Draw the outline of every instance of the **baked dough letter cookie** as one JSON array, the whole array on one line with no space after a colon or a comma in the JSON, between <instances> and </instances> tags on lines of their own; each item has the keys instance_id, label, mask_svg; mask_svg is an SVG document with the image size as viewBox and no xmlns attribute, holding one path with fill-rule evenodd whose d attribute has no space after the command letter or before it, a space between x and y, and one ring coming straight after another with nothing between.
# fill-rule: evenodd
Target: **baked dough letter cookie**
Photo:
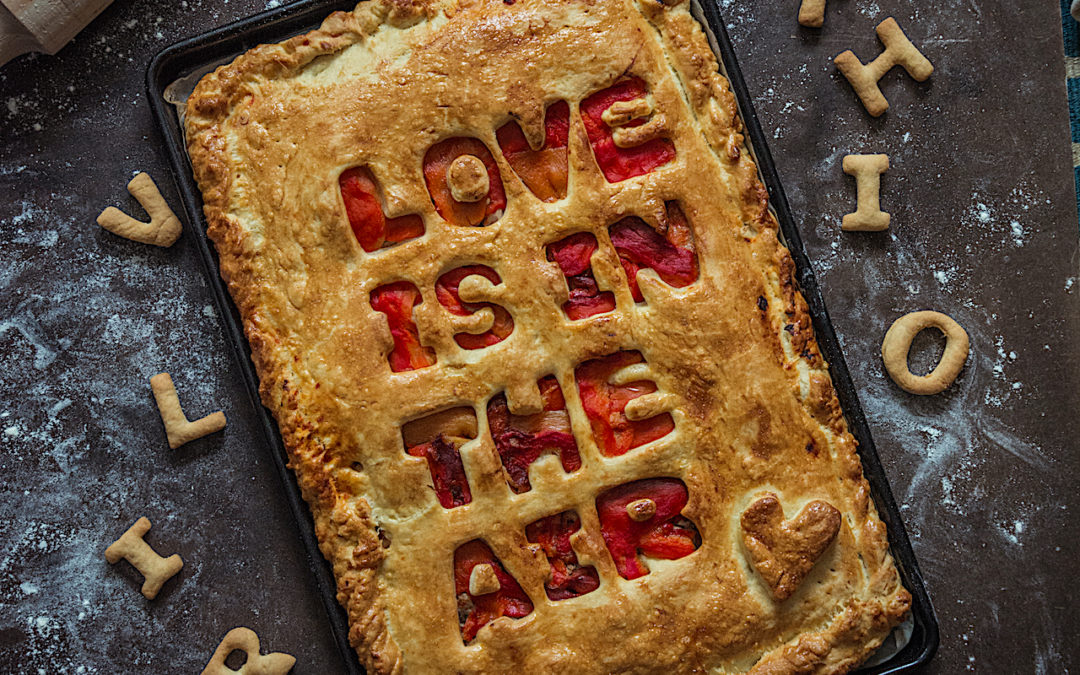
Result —
<instances>
[{"instance_id":1,"label":"baked dough letter cookie","mask_svg":"<svg viewBox=\"0 0 1080 675\"><path fill-rule=\"evenodd\" d=\"M150 216L150 223L141 222L112 206L106 208L97 218L97 223L106 230L123 237L139 242L168 248L179 238L182 228L181 224L148 174L140 172L129 183L127 187L130 194L136 198Z\"/></svg>"},{"instance_id":2,"label":"baked dough letter cookie","mask_svg":"<svg viewBox=\"0 0 1080 675\"><path fill-rule=\"evenodd\" d=\"M193 422L187 420L182 410L171 376L167 373L161 373L151 378L151 385L158 408L165 427L170 448L175 449L188 442L218 431L225 427L226 419L223 412L218 411Z\"/></svg>"},{"instance_id":3,"label":"baked dough letter cookie","mask_svg":"<svg viewBox=\"0 0 1080 675\"><path fill-rule=\"evenodd\" d=\"M823 25L826 6L826 0L803 0L800 7L798 21L802 26L815 28L819 28Z\"/></svg>"},{"instance_id":4,"label":"baked dough letter cookie","mask_svg":"<svg viewBox=\"0 0 1080 675\"><path fill-rule=\"evenodd\" d=\"M888 330L882 345L882 355L887 371L896 384L909 393L920 395L930 395L940 393L954 382L965 363L969 353L969 337L962 327L949 316L935 311L918 311L906 315L896 320ZM907 363L908 354L914 337L928 327L936 327L944 333L947 340L945 350L937 366L927 375L917 376L910 372Z\"/></svg>"},{"instance_id":5,"label":"baked dough letter cookie","mask_svg":"<svg viewBox=\"0 0 1080 675\"><path fill-rule=\"evenodd\" d=\"M295 657L282 653L260 654L259 636L247 627L237 627L227 633L202 672L202 675L284 675L290 671L296 662ZM234 670L225 665L225 661L232 652L238 650L244 652L248 658L238 670Z\"/></svg>"},{"instance_id":6,"label":"baked dough letter cookie","mask_svg":"<svg viewBox=\"0 0 1080 675\"><path fill-rule=\"evenodd\" d=\"M875 117L882 115L890 106L878 86L879 80L896 65L902 65L913 79L920 82L927 80L933 72L933 66L909 40L895 20L890 17L877 26L876 32L886 48L878 57L864 66L850 49L835 57L835 64L849 81L869 113Z\"/></svg>"},{"instance_id":7,"label":"baked dough letter cookie","mask_svg":"<svg viewBox=\"0 0 1080 675\"><path fill-rule=\"evenodd\" d=\"M857 207L856 212L843 216L842 227L843 231L882 231L888 229L891 215L880 210L880 177L889 167L889 159L887 155L850 155L843 157L843 172L856 177L857 193Z\"/></svg>"},{"instance_id":8,"label":"baked dough letter cookie","mask_svg":"<svg viewBox=\"0 0 1080 675\"><path fill-rule=\"evenodd\" d=\"M122 559L127 559L144 577L141 593L148 599L154 599L164 583L179 571L184 564L178 553L165 558L159 555L142 539L151 528L151 522L145 517L140 517L119 539L111 544L105 551L105 558L109 564L114 564Z\"/></svg>"}]
</instances>

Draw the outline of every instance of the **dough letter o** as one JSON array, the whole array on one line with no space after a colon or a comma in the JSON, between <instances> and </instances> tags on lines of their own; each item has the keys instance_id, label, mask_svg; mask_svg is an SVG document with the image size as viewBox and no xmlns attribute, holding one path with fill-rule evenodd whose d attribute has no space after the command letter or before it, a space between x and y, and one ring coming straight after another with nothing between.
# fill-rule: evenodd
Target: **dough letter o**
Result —
<instances>
[{"instance_id":1,"label":"dough letter o","mask_svg":"<svg viewBox=\"0 0 1080 675\"><path fill-rule=\"evenodd\" d=\"M897 319L888 330L882 345L882 355L887 372L897 385L909 393L920 395L938 394L952 384L965 364L969 351L969 337L962 327L949 316L935 311L920 311L907 314ZM946 338L945 350L937 366L928 375L918 376L909 371L907 360L912 341L918 333L932 326L942 331Z\"/></svg>"}]
</instances>

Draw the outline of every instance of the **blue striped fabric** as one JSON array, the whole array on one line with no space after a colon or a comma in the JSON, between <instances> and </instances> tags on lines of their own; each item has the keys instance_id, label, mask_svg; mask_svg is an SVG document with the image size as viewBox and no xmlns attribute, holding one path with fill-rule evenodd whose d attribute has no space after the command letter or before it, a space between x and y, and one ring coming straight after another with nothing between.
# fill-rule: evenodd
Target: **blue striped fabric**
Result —
<instances>
[{"instance_id":1,"label":"blue striped fabric","mask_svg":"<svg viewBox=\"0 0 1080 675\"><path fill-rule=\"evenodd\" d=\"M1079 198L1080 196L1080 25L1070 15L1071 0L1060 0L1062 13L1062 20L1066 66L1067 87L1069 104L1073 163L1074 167L1074 179Z\"/></svg>"}]
</instances>

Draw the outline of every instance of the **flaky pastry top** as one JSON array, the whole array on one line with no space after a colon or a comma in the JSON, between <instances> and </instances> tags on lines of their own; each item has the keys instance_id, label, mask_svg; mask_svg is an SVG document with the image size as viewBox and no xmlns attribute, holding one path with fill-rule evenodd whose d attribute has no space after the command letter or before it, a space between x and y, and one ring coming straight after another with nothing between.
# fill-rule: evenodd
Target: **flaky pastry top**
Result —
<instances>
[{"instance_id":1,"label":"flaky pastry top","mask_svg":"<svg viewBox=\"0 0 1080 675\"><path fill-rule=\"evenodd\" d=\"M265 404L276 419L349 617L351 642L371 673L846 672L864 659L905 615L911 598L902 586L843 417L757 169L745 145L735 101L689 3L621 0L372 0L329 17L320 29L279 44L259 46L204 78L188 101L185 122L190 155L224 277L244 323ZM681 480L688 498L680 514L697 528L697 549L678 559L646 559L648 574L624 579L602 534L597 496L612 487L659 477ZM654 383L655 391L626 409L628 418L669 414L674 427L661 437L613 457L604 455L577 380L583 363L620 352L639 353L633 376ZM581 462L575 471L548 455L530 465L528 491L512 490L489 428L489 401L502 394L513 414L535 414L542 408L537 382L552 375L560 386ZM450 223L429 195L424 156L439 143L458 136L479 140L494 160L507 203L476 227ZM495 618L463 641L454 576L455 550L478 538L487 544L532 603L527 616ZM634 216L661 233L671 224L676 207L691 227L696 279L678 287L645 268L636 277L638 301L613 240L613 225ZM468 503L449 508L440 502L427 461L409 453L402 425L456 407L475 411L476 428L455 442L470 490ZM544 201L525 184L500 148L497 130L515 121L534 150L545 144L545 113L561 100L569 106L565 197ZM582 100L631 79L643 83L647 96L603 110L615 147L633 149L660 138L674 149L673 159L640 175L609 181L584 124ZM548 598L549 560L524 531L529 523L571 509L581 521L571 540L579 564L595 568L600 587L569 600ZM368 252L357 240L342 193L342 174L366 166L387 219L419 215L424 234ZM549 254L551 244L587 232L598 242L590 267L598 293L611 293L615 308L580 320L566 315L570 281ZM427 367L394 371L388 358L397 340L371 294L397 281L412 284L420 295L411 313L421 343L436 361ZM499 281L468 275L458 289L462 302L489 303L468 316L451 313L436 288L446 273L469 264L488 266ZM464 201L483 194L489 183L471 159L445 174ZM499 322L492 305L504 308L513 320L510 333L489 347L463 348L457 336L483 333ZM494 565L467 578L478 595L500 584Z\"/></svg>"}]
</instances>

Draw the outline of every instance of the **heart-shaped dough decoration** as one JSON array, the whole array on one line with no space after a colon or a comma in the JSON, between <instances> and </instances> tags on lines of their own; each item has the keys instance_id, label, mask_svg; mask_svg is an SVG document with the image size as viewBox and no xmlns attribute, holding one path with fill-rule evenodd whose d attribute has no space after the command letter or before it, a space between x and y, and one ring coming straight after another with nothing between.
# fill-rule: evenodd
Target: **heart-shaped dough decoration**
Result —
<instances>
[{"instance_id":1,"label":"heart-shaped dough decoration","mask_svg":"<svg viewBox=\"0 0 1080 675\"><path fill-rule=\"evenodd\" d=\"M796 517L785 521L783 509L776 495L769 493L755 501L742 515L743 540L751 561L777 601L784 601L793 594L812 569L819 558L835 539L841 524L841 513L829 503L818 500L807 503Z\"/></svg>"}]
</instances>

